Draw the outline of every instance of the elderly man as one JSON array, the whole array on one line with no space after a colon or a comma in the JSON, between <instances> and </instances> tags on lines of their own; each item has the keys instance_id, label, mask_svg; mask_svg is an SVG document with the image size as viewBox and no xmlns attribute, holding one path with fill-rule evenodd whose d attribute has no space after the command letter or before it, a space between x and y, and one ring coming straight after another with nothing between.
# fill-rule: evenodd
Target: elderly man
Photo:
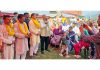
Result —
<instances>
[{"instance_id":1,"label":"elderly man","mask_svg":"<svg viewBox=\"0 0 100 70\"><path fill-rule=\"evenodd\" d=\"M48 48L49 42L50 32L50 28L48 19L44 14L43 18L43 22L41 22L41 53L43 54L44 53L44 49L47 50L45 51L49 51ZM44 43L45 45L45 49L44 47Z\"/></svg>"}]
</instances>

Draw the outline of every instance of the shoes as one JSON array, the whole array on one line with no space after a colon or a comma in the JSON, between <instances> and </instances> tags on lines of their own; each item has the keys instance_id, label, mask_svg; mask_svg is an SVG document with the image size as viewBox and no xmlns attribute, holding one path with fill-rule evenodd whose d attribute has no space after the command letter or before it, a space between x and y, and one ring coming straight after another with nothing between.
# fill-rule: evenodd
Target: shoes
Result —
<instances>
[{"instance_id":1,"label":"shoes","mask_svg":"<svg viewBox=\"0 0 100 70\"><path fill-rule=\"evenodd\" d=\"M41 54L44 54L44 51L41 51Z\"/></svg>"},{"instance_id":2,"label":"shoes","mask_svg":"<svg viewBox=\"0 0 100 70\"><path fill-rule=\"evenodd\" d=\"M37 53L33 53L33 55L39 55Z\"/></svg>"},{"instance_id":3,"label":"shoes","mask_svg":"<svg viewBox=\"0 0 100 70\"><path fill-rule=\"evenodd\" d=\"M32 56L28 57L31 59L34 57Z\"/></svg>"},{"instance_id":4,"label":"shoes","mask_svg":"<svg viewBox=\"0 0 100 70\"><path fill-rule=\"evenodd\" d=\"M50 52L50 50L48 48L46 51Z\"/></svg>"}]
</instances>

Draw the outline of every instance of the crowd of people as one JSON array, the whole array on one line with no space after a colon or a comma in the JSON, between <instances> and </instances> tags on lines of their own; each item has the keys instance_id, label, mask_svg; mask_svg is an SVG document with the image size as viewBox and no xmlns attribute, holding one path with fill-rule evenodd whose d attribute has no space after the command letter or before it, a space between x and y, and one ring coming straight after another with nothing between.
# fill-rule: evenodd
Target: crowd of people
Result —
<instances>
[{"instance_id":1,"label":"crowd of people","mask_svg":"<svg viewBox=\"0 0 100 70\"><path fill-rule=\"evenodd\" d=\"M37 53L39 49L40 46L41 48L41 54L44 54L46 50L47 51L50 53L53 51L50 51L49 46L51 47L51 46L58 49L60 48L59 56L60 56L64 57L69 58L72 51L74 51L74 57L77 58L81 58L81 53L83 49L84 51L84 58L95 59L99 59L100 57L100 34L99 30L100 22L100 16L98 16L98 21L91 20L85 21L78 22L80 21L74 22L67 22L67 20L63 18L65 18L65 17L54 19L56 18L47 17L46 15L42 15L42 17L40 18L38 17L39 15L35 13L33 13L30 15L29 13L19 14L16 12L15 12L13 17L9 15L6 15L0 16L0 53L1 59L25 59L26 57L27 52L29 52L28 54L30 57L31 58L38 55Z\"/></svg>"}]
</instances>

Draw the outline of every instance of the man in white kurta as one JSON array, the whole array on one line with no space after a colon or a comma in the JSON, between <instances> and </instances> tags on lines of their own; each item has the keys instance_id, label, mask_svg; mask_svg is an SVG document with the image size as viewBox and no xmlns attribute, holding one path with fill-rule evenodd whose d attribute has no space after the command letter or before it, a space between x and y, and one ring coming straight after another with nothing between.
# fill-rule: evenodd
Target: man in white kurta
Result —
<instances>
[{"instance_id":1,"label":"man in white kurta","mask_svg":"<svg viewBox=\"0 0 100 70\"><path fill-rule=\"evenodd\" d=\"M15 37L14 36L10 36L8 33L7 28L6 30L6 25L9 25L11 20L9 15L5 15L7 16L4 16L3 20L4 18L4 22L0 29L1 31L0 30L1 34L0 33L2 41L3 47L3 58L6 59L13 59L14 57L14 45Z\"/></svg>"},{"instance_id":2,"label":"man in white kurta","mask_svg":"<svg viewBox=\"0 0 100 70\"><path fill-rule=\"evenodd\" d=\"M31 20L30 19L29 25L29 29L32 35L30 38L30 56L33 56L33 54L37 54L38 48L39 48L40 40L40 29L36 27L33 21ZM36 16L36 14L32 14L31 17L33 19L37 19Z\"/></svg>"},{"instance_id":3,"label":"man in white kurta","mask_svg":"<svg viewBox=\"0 0 100 70\"><path fill-rule=\"evenodd\" d=\"M41 38L40 36L41 40L41 53L44 54L44 50L47 51L51 51L48 49L49 43L50 31L50 24L47 17L44 15L43 17L43 21L41 23L41 33L40 31L41 35Z\"/></svg>"},{"instance_id":4,"label":"man in white kurta","mask_svg":"<svg viewBox=\"0 0 100 70\"><path fill-rule=\"evenodd\" d=\"M23 19L23 16L19 17L18 22L17 22L14 24L15 36L16 37L16 41L15 42L16 59L25 59L26 58L26 55L28 50L28 38L23 33L22 34L19 28L18 24L20 23L22 25L22 28L24 29L24 24L23 23L24 23L24 19ZM20 19L22 22L19 21ZM19 22L19 23L18 22Z\"/></svg>"}]
</instances>

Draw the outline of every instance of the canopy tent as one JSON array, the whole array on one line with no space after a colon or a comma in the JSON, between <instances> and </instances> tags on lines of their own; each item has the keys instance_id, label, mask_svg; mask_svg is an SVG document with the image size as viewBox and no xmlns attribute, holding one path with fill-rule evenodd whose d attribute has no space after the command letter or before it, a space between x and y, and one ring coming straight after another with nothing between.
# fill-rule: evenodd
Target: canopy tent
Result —
<instances>
[{"instance_id":1,"label":"canopy tent","mask_svg":"<svg viewBox=\"0 0 100 70\"><path fill-rule=\"evenodd\" d=\"M7 15L14 16L14 14L13 13L3 12L0 11L0 16Z\"/></svg>"},{"instance_id":2,"label":"canopy tent","mask_svg":"<svg viewBox=\"0 0 100 70\"><path fill-rule=\"evenodd\" d=\"M76 16L82 16L82 11L61 11L66 14L70 14Z\"/></svg>"},{"instance_id":3,"label":"canopy tent","mask_svg":"<svg viewBox=\"0 0 100 70\"><path fill-rule=\"evenodd\" d=\"M73 17L77 16L79 18L83 18L84 17L88 19L92 19L97 20L98 18L99 13L100 15L100 11L77 11L73 10L71 11L31 11L31 13L36 13L40 15L44 15L52 17L58 16L56 15L60 14L60 16L63 12L63 16L68 17ZM3 11L2 10L1 15L6 14L8 14L12 16L14 15L12 13L15 11ZM30 14L30 11L17 11L15 12L21 13L21 14L25 12L29 12Z\"/></svg>"}]
</instances>

